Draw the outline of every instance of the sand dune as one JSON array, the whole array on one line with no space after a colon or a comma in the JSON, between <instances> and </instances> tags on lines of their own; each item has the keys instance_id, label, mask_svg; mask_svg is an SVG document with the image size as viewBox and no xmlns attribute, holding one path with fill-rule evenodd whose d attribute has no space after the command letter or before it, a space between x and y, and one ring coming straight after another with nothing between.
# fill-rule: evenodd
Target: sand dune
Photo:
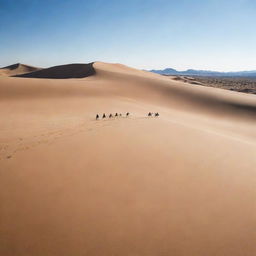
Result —
<instances>
[{"instance_id":1,"label":"sand dune","mask_svg":"<svg viewBox=\"0 0 256 256\"><path fill-rule=\"evenodd\" d=\"M0 255L10 256L21 255L115 255L240 256L256 254L255 188L256 144L256 96L197 85L193 85L158 75L116 64L96 62L92 64L95 74L81 79L49 79L6 77L0 78L0 208ZM124 117L95 121L95 114L122 112L131 112L129 119ZM65 74L46 72L56 77L76 77L68 65ZM161 113L159 118L147 118L148 111ZM84 73L84 66L75 75Z\"/></svg>"},{"instance_id":2,"label":"sand dune","mask_svg":"<svg viewBox=\"0 0 256 256\"><path fill-rule=\"evenodd\" d=\"M40 68L35 67L23 64L18 63L16 64L15 64L1 68L0 69L0 76L12 76L21 74L28 73L35 71L40 70Z\"/></svg>"},{"instance_id":3,"label":"sand dune","mask_svg":"<svg viewBox=\"0 0 256 256\"><path fill-rule=\"evenodd\" d=\"M81 78L93 75L95 72L93 67L93 63L89 63L91 64L71 64L56 66L36 71L33 72L20 75L16 75L19 77L38 78L49 78L56 79L77 78Z\"/></svg>"}]
</instances>

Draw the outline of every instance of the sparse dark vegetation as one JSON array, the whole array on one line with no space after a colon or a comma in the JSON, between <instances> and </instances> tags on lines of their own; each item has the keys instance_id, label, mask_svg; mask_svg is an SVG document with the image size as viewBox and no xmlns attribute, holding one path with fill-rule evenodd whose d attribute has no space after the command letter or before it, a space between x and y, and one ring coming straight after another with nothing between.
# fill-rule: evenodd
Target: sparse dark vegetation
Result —
<instances>
[{"instance_id":1,"label":"sparse dark vegetation","mask_svg":"<svg viewBox=\"0 0 256 256\"><path fill-rule=\"evenodd\" d=\"M220 77L192 76L188 77L186 76L175 76L171 78L177 81L182 81L187 83L218 88L230 90L240 92L254 94L256 94L256 78L246 77Z\"/></svg>"},{"instance_id":2,"label":"sparse dark vegetation","mask_svg":"<svg viewBox=\"0 0 256 256\"><path fill-rule=\"evenodd\" d=\"M256 78L236 77L194 77L195 80L199 82L203 85L208 86L225 89L241 92L247 93L256 94Z\"/></svg>"}]
</instances>

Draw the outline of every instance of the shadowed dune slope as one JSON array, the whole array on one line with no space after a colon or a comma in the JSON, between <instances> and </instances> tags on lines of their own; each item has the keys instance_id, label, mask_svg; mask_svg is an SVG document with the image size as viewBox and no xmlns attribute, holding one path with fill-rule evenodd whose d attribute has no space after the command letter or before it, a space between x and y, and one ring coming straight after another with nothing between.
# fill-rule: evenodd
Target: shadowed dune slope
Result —
<instances>
[{"instance_id":1,"label":"shadowed dune slope","mask_svg":"<svg viewBox=\"0 0 256 256\"><path fill-rule=\"evenodd\" d=\"M97 62L94 65L97 77L111 81L111 87L114 89L115 93L125 96L129 96L134 98L164 106L167 106L184 110L202 113L208 113L220 115L227 114L233 117L250 118L254 119L256 112L256 101L254 96L250 95L244 95L240 93L236 93L213 88L206 88L199 85L184 83L184 81L177 81L173 79L144 71L140 71L120 64L109 64Z\"/></svg>"},{"instance_id":2,"label":"shadowed dune slope","mask_svg":"<svg viewBox=\"0 0 256 256\"><path fill-rule=\"evenodd\" d=\"M120 256L256 256L256 211L255 207L256 189L256 120L255 116L256 96L219 89L190 84L120 65L95 62L93 66L96 74L80 79L48 79L9 77L1 77L0 84L0 256L67 256L74 255L97 256ZM102 119L102 114L121 113L122 117ZM158 118L146 116L149 111L161 113ZM100 115L100 120L95 120L96 113ZM130 116L126 119L125 112L130 112ZM66 76L60 72L58 78Z\"/></svg>"},{"instance_id":3,"label":"shadowed dune slope","mask_svg":"<svg viewBox=\"0 0 256 256\"><path fill-rule=\"evenodd\" d=\"M18 63L16 64L15 64L1 68L0 69L0 76L11 76L18 75L26 73L28 73L40 70L40 68L35 67L23 64Z\"/></svg>"},{"instance_id":4,"label":"shadowed dune slope","mask_svg":"<svg viewBox=\"0 0 256 256\"><path fill-rule=\"evenodd\" d=\"M90 76L94 74L95 74L94 68L93 67L93 63L88 63L90 64L73 64L61 65L48 68L33 72L25 74L20 75L16 75L19 77L36 78L49 78L56 79L77 78L82 78Z\"/></svg>"}]
</instances>

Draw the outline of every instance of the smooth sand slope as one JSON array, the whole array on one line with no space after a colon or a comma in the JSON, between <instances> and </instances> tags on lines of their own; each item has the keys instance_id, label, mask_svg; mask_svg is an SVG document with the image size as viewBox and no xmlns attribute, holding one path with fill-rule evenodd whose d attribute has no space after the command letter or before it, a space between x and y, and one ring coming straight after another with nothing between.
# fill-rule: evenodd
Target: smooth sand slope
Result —
<instances>
[{"instance_id":1,"label":"smooth sand slope","mask_svg":"<svg viewBox=\"0 0 256 256\"><path fill-rule=\"evenodd\" d=\"M96 62L93 66L96 74L80 79L48 79L9 77L0 77L0 255L15 256L125 255L213 256L256 256L256 167L256 96L194 85L119 65ZM131 117L95 121L95 114L122 112L131 112ZM146 118L148 111L160 112L160 118Z\"/></svg>"}]
</instances>

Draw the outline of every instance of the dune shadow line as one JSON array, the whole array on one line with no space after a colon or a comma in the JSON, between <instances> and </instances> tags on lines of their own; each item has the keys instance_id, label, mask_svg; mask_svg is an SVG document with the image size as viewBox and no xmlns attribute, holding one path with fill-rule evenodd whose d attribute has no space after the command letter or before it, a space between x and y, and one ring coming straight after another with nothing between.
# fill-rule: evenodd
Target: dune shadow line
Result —
<instances>
[{"instance_id":1,"label":"dune shadow line","mask_svg":"<svg viewBox=\"0 0 256 256\"><path fill-rule=\"evenodd\" d=\"M19 75L15 75L14 77L35 78L42 78L57 79L78 78L82 78L90 76L95 74L96 73L92 63L86 64L71 64L56 66L28 73Z\"/></svg>"}]
</instances>

